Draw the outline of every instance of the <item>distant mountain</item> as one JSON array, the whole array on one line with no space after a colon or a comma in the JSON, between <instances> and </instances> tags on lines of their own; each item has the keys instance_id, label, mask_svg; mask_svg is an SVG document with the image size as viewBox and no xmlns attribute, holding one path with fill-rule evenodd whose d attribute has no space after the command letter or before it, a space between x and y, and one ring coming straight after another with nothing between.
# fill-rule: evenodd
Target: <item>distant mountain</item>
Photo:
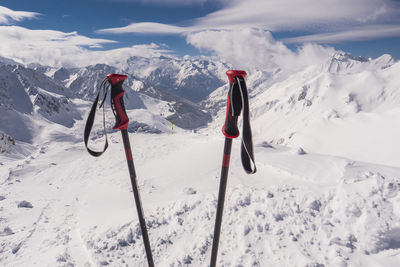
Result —
<instances>
[{"instance_id":1,"label":"distant mountain","mask_svg":"<svg viewBox=\"0 0 400 267\"><path fill-rule=\"evenodd\" d=\"M68 127L72 127L75 120L82 119L76 107L70 100L68 90L45 75L32 69L26 68L20 65L2 65L0 69L0 129L10 136L19 140L28 142L32 141L33 135L32 130L37 126L34 121L37 116L41 117L51 122L57 123Z\"/></svg>"},{"instance_id":2,"label":"distant mountain","mask_svg":"<svg viewBox=\"0 0 400 267\"><path fill-rule=\"evenodd\" d=\"M250 73L246 79L250 97L250 111L252 119L252 129L255 137L262 138L270 143L296 147L302 147L310 151L348 157L354 157L359 160L378 162L385 164L398 165L394 160L397 149L393 149L393 145L397 143L398 128L397 123L400 107L400 63L387 54L375 59L367 59L359 57L354 57L346 53L337 53L321 64L311 65L301 71L282 77L259 71ZM213 111L215 118L213 126L219 128L224 121L226 100L227 84L213 92L202 104ZM356 152L361 150L372 151L384 151L387 154L363 153L361 158Z\"/></svg>"},{"instance_id":3,"label":"distant mountain","mask_svg":"<svg viewBox=\"0 0 400 267\"><path fill-rule=\"evenodd\" d=\"M164 56L148 58L135 56L128 59L125 71L134 75L152 86L177 95L192 101L198 102L206 98L212 91L226 83L225 71L230 68L228 65L218 61L213 61L188 57L181 58L167 57Z\"/></svg>"},{"instance_id":4,"label":"distant mountain","mask_svg":"<svg viewBox=\"0 0 400 267\"><path fill-rule=\"evenodd\" d=\"M154 132L165 131L170 123L184 129L194 129L206 126L219 128L225 114L226 96L228 89L225 72L229 68L226 64L187 57L182 59L170 57L133 57L128 60L128 65L120 69L102 64L78 68L54 68L36 65L34 69L16 65L0 65L0 110L2 114L0 130L18 140L32 140L32 130L39 126L31 121L34 116L69 127L82 118L89 107L77 109L76 102L88 106L97 93L101 82L109 72L127 73L128 78L124 84L126 95L125 101L127 109L134 113L135 129L154 129ZM357 114L384 112L392 110L400 106L399 79L398 80L399 64L388 54L375 59L367 59L338 51L322 63L311 65L296 72L283 71L278 68L274 70L249 70L246 80L249 91L254 136L261 136L271 143L297 146L303 145L307 151L315 148L304 144L308 142L304 138L319 138L319 129L337 124L335 119L344 120L358 116ZM204 100L196 103L189 99ZM158 128L154 124L163 125ZM22 127L23 131L17 131Z\"/></svg>"},{"instance_id":5,"label":"distant mountain","mask_svg":"<svg viewBox=\"0 0 400 267\"><path fill-rule=\"evenodd\" d=\"M178 96L172 93L162 90L158 90L151 86L149 86L142 82L142 86L136 87L136 90L141 93L151 97L151 98L159 100L166 103L166 112L164 111L161 115L174 124L182 128L187 129L193 129L205 126L206 124L212 120L212 117L208 111L201 106L188 100Z\"/></svg>"},{"instance_id":6,"label":"distant mountain","mask_svg":"<svg viewBox=\"0 0 400 267\"><path fill-rule=\"evenodd\" d=\"M366 77L377 78L376 75L397 63L391 55L384 55L375 59L368 59L361 57L353 57L350 53L338 52L322 64L311 65L307 68L301 71L282 76L278 70L275 72L265 72L261 70L256 70L249 72L246 78L247 86L249 91L250 99L254 98L254 102L264 101L264 98L269 98L267 106L271 108L279 103L286 103L283 99L271 99L277 94L281 94L285 92L284 98L291 96L293 99L297 99L294 93L289 94L285 89L290 90L297 90L299 98L307 100L310 95L308 88L310 83L319 82L326 77L329 86L333 86L330 82L339 77L344 80L344 84L340 84L340 88L345 87L347 82L350 84L354 82L354 78L361 73L365 73ZM226 94L229 86L225 84L210 94L207 99L203 100L201 104L214 112L221 111L221 108L225 106L226 102ZM321 84L316 84L314 88L322 91ZM391 81L387 79L382 81L382 86ZM362 93L370 93L371 91L366 90ZM320 97L322 92L315 93ZM331 92L331 90L326 90L326 93ZM293 102L291 99L287 102ZM350 91L350 88L345 89Z\"/></svg>"},{"instance_id":7,"label":"distant mountain","mask_svg":"<svg viewBox=\"0 0 400 267\"><path fill-rule=\"evenodd\" d=\"M50 71L44 66L36 66L35 69L44 72L67 87L72 89L81 96L87 96L89 92L83 89L87 85L97 85L98 81L106 74L112 72L124 73L135 79L145 83L148 86L162 90L184 98L194 102L198 102L204 99L217 88L226 83L226 77L225 72L229 67L228 65L218 61L212 61L187 57L183 58L167 57L163 56L155 57L143 57L135 56L128 59L126 64L118 68L103 64L99 64L81 68L62 68Z\"/></svg>"},{"instance_id":8,"label":"distant mountain","mask_svg":"<svg viewBox=\"0 0 400 267\"><path fill-rule=\"evenodd\" d=\"M93 102L101 83L108 73L126 73L129 77L123 85L126 92L125 102L127 110L135 110L142 109L155 116L161 117L155 121L165 120L183 129L193 129L207 125L212 119L210 113L201 106L176 94L184 91L190 94L198 89L190 88L190 82L194 79L207 80L206 83L221 83L217 77L218 73L213 74L212 79L206 79L216 65L197 60L192 64L189 59L180 61L161 57L150 59L151 66L139 68L140 64L144 64L145 58L136 57L130 59L133 65L125 69L118 69L104 64L100 64L79 68L61 68L57 69L32 63L29 68L4 59L4 64L0 65L0 111L2 115L0 129L19 141L32 142L37 130L42 129L38 120L42 119L68 127L72 127L76 120L82 120L85 110L78 110L75 102L81 100ZM154 71L148 78L140 78L133 73L129 73L129 69L135 69L137 74L143 75L148 68L158 69L162 73L171 73L165 77L161 75L157 79ZM164 84L160 81L171 80L179 71L181 76L180 86L177 90L173 85L169 84L161 89L153 84ZM140 118L136 118L134 129L150 129L154 132L160 131L150 125L145 125L150 121L140 122ZM196 93L204 97L210 91L216 88L207 87ZM199 68L200 64L215 66L203 71ZM196 66L197 70L190 73L189 68ZM181 70L179 64L189 65ZM109 107L109 99L106 102Z\"/></svg>"},{"instance_id":9,"label":"distant mountain","mask_svg":"<svg viewBox=\"0 0 400 267\"><path fill-rule=\"evenodd\" d=\"M325 71L332 73L336 73L351 74L369 70L373 71L386 68L392 66L395 62L394 58L391 55L385 54L375 59L369 59L362 57L355 57L348 53L339 52L334 54L330 60L326 62L325 66Z\"/></svg>"},{"instance_id":10,"label":"distant mountain","mask_svg":"<svg viewBox=\"0 0 400 267\"><path fill-rule=\"evenodd\" d=\"M204 111L202 107L173 93L160 89L137 77L123 70L117 70L116 68L102 64L97 65L71 69L61 68L55 71L52 75L53 79L69 89L74 96L85 100L92 101L97 93L101 83L108 73L126 73L129 77L124 83L124 87L126 91L125 105L127 109L146 109L155 114L163 117L174 124L184 129L192 129L204 126L211 120L211 116L208 112ZM149 101L149 96L153 101ZM164 107L160 111L160 106Z\"/></svg>"}]
</instances>

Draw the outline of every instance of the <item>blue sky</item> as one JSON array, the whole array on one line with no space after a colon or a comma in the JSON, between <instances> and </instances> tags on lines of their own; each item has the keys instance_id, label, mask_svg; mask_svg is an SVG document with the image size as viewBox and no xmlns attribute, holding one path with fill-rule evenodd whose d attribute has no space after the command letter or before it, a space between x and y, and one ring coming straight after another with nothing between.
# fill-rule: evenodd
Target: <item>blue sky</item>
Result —
<instances>
[{"instance_id":1,"label":"blue sky","mask_svg":"<svg viewBox=\"0 0 400 267\"><path fill-rule=\"evenodd\" d=\"M67 32L77 31L80 35L84 35L93 38L104 38L118 41L119 43L103 45L105 49L119 47L123 47L136 44L159 43L165 43L179 55L192 54L199 54L198 50L192 46L186 44L185 38L173 35L157 35L135 34L117 35L95 33L95 30L106 28L118 27L122 27L134 22L140 22L153 21L161 23L181 23L197 17L201 17L220 8L221 4L216 1L210 1L204 4L194 5L161 4L157 3L149 4L144 4L139 1L128 1L84 0L55 1L53 0L2 0L0 5L4 6L13 10L37 12L41 14L34 19L24 20L14 24L31 29L49 29Z\"/></svg>"},{"instance_id":2,"label":"blue sky","mask_svg":"<svg viewBox=\"0 0 400 267\"><path fill-rule=\"evenodd\" d=\"M0 55L30 61L29 52L38 48L48 48L50 55L79 53L81 61L85 52L98 51L120 51L143 54L145 50L160 53L169 52L179 56L188 55L216 54L226 48L216 40L212 40L202 33L203 39L197 38L201 32L214 31L221 32L221 39L227 38L227 32L238 35L237 29L253 28L270 31L275 39L282 42L293 51L304 43L317 43L324 46L329 46L352 53L356 56L377 57L387 52L400 60L400 1L396 0L267 0L249 0L245 1L231 0L78 0L61 1L41 0L1 0L0 8L0 39L9 40L15 38L15 42L0 44ZM47 55L42 51L40 57L36 56L34 60L45 59ZM35 12L15 15L15 11ZM253 42L252 35L247 35L248 42ZM51 30L44 33L32 30ZM49 64L62 64L55 60ZM72 64L72 58L68 64Z\"/></svg>"}]
</instances>

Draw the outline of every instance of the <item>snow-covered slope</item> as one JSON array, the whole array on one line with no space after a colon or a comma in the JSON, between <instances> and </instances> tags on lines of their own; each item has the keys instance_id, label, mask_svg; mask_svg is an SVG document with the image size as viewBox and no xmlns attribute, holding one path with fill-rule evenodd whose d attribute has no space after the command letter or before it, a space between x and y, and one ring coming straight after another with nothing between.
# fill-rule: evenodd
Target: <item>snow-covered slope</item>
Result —
<instances>
[{"instance_id":1,"label":"snow-covered slope","mask_svg":"<svg viewBox=\"0 0 400 267\"><path fill-rule=\"evenodd\" d=\"M228 189L217 266L396 266L400 259L400 234L399 179L400 169L363 163L341 158L312 154L299 155L293 150L278 146L271 148L256 139L257 175L246 176L239 161L239 141L234 142ZM1 168L9 171L1 177L0 263L4 266L23 266L27 264L45 266L146 266L146 261L119 133L113 133L110 150L100 158L89 157L81 143L55 142L43 146L29 158L16 162L5 162ZM135 163L156 266L208 266L210 256L223 140L222 136L191 135L186 133L173 135L131 134Z\"/></svg>"},{"instance_id":2,"label":"snow-covered slope","mask_svg":"<svg viewBox=\"0 0 400 267\"><path fill-rule=\"evenodd\" d=\"M385 55L377 59L356 58L344 53L337 53L321 64L309 66L298 72L251 70L246 80L249 89L257 173L248 177L242 169L239 153L240 139L234 139L217 266L330 266L397 266L400 261L400 203L399 126L400 63ZM73 128L45 118L47 111L57 110L51 96L62 102L64 98L73 104L59 107L61 113L72 106L84 119L96 91L94 84L101 82L107 72L119 71L103 64L77 69L37 69L51 77L45 84L56 83L56 87L48 89L35 80L35 72L16 66L1 66L0 87L0 130L5 131L2 146L6 151L0 154L0 266L147 266L126 164L124 150L119 132L109 131L110 148L101 158L93 158L86 153L82 140L84 120L74 119ZM171 81L183 62L195 62L195 59L182 59L177 66L177 59L159 58L137 58L136 74L133 69L125 85L129 103L128 115L132 120L129 130L138 180L156 266L208 266L210 256L224 138L220 132L224 119L227 84L218 88L199 106L176 95L154 86L156 74L160 73L159 81ZM173 135L170 122L175 116L186 125L200 121L202 108L215 114L210 124L196 133L175 128ZM102 117L98 116L90 142L91 148L103 148ZM15 126L13 133L29 134L34 144L24 147L17 137L2 129ZM113 116L109 111L106 115L107 129L112 128L114 121ZM181 70L185 77L190 77L190 66ZM65 88L71 90L72 99L62 93ZM220 73L218 79L227 79Z\"/></svg>"},{"instance_id":3,"label":"snow-covered slope","mask_svg":"<svg viewBox=\"0 0 400 267\"><path fill-rule=\"evenodd\" d=\"M400 143L396 137L399 133L400 128L394 126L398 119L400 100L400 79L397 78L400 67L400 62L394 64L391 58L387 60L378 59L365 62L365 69L360 68L361 63L350 59L339 61L334 57L322 71L311 67L303 72L295 74L282 82L275 84L254 98L253 105L254 127L256 134L261 134L270 141L295 146L301 146L315 152L348 157L360 160L396 166L400 166L397 160Z\"/></svg>"},{"instance_id":4,"label":"snow-covered slope","mask_svg":"<svg viewBox=\"0 0 400 267\"><path fill-rule=\"evenodd\" d=\"M76 107L68 97L69 93L67 92L66 88L58 84L43 74L34 70L18 65L4 65L0 67L0 130L18 140L26 142L33 142L34 135L39 135L39 128L41 128L47 123L57 123L67 127L72 127L75 120L80 120L81 117Z\"/></svg>"},{"instance_id":5,"label":"snow-covered slope","mask_svg":"<svg viewBox=\"0 0 400 267\"><path fill-rule=\"evenodd\" d=\"M364 161L396 166L400 166L397 159L400 155L400 143L396 137L400 135L400 128L395 126L399 120L400 92L400 80L398 76L400 69L400 62L395 62L391 56L384 55L376 59L353 58L350 54L338 53L321 65L312 65L302 71L290 75L284 79L278 75L274 76L262 72L248 73L247 84L250 94L250 98L253 132L256 136L261 136L271 143L303 148L318 153L342 156ZM225 112L221 107L226 105L227 84L212 93L204 105L219 111L218 119L220 122ZM269 77L269 82L263 82ZM215 128L221 127L216 123ZM276 82L271 83L276 78Z\"/></svg>"}]
</instances>

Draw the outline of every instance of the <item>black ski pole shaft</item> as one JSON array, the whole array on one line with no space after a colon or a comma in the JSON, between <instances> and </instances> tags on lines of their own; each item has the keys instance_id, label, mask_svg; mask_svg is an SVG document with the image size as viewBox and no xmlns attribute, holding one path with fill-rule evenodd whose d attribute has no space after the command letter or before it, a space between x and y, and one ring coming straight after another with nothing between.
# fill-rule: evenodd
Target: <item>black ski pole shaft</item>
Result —
<instances>
[{"instance_id":1,"label":"black ski pole shaft","mask_svg":"<svg viewBox=\"0 0 400 267\"><path fill-rule=\"evenodd\" d=\"M227 106L225 122L222 131L225 137L224 151L222 164L220 185L219 190L217 208L215 223L211 258L210 267L215 267L216 265L221 228L225 197L228 175L230 159L232 140L233 139L239 136L239 130L237 126L238 118L242 109L242 97L241 92L235 84L235 80L237 76L245 78L247 72L241 71L233 71L231 70L226 72L230 82L230 86L227 99Z\"/></svg>"},{"instance_id":2,"label":"black ski pole shaft","mask_svg":"<svg viewBox=\"0 0 400 267\"><path fill-rule=\"evenodd\" d=\"M218 200L214 230L214 234L212 248L211 264L209 265L212 267L216 266L216 262L217 258L219 242L221 228L225 197L227 182L229 167L230 158L232 142L232 138L225 138L224 151L223 160L222 164L221 175L219 190L218 196Z\"/></svg>"},{"instance_id":3,"label":"black ski pole shaft","mask_svg":"<svg viewBox=\"0 0 400 267\"><path fill-rule=\"evenodd\" d=\"M154 265L149 238L143 211L139 192L136 178L136 174L134 166L130 143L128 133L126 129L121 130L121 131L127 162L130 175L130 178L132 186L139 222L141 229L143 239L147 258L149 267L154 267Z\"/></svg>"},{"instance_id":4,"label":"black ski pole shaft","mask_svg":"<svg viewBox=\"0 0 400 267\"><path fill-rule=\"evenodd\" d=\"M121 130L129 172L138 216L139 222L141 229L144 244L148 263L148 267L154 267L154 265L149 238L140 197L133 160L130 143L127 129L128 127L129 120L126 113L123 100L123 96L125 92L122 88L122 83L127 77L126 75L114 74L108 74L107 76L111 84L111 104L114 114L116 118L116 123L113 129L117 129Z\"/></svg>"}]
</instances>

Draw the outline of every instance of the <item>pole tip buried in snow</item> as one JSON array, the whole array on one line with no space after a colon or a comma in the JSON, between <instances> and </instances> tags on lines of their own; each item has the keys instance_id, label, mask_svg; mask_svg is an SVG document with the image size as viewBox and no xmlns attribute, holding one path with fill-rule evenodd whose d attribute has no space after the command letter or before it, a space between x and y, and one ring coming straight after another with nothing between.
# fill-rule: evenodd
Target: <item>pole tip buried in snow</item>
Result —
<instances>
[{"instance_id":1,"label":"pole tip buried in snow","mask_svg":"<svg viewBox=\"0 0 400 267\"><path fill-rule=\"evenodd\" d=\"M227 74L230 83L234 83L234 78L237 76L242 76L240 77L245 78L247 74L244 70L229 70L227 71L226 72L226 76Z\"/></svg>"},{"instance_id":2,"label":"pole tip buried in snow","mask_svg":"<svg viewBox=\"0 0 400 267\"><path fill-rule=\"evenodd\" d=\"M129 77L127 75L111 73L106 75L108 76L107 77L113 85L119 82L123 81Z\"/></svg>"}]
</instances>

